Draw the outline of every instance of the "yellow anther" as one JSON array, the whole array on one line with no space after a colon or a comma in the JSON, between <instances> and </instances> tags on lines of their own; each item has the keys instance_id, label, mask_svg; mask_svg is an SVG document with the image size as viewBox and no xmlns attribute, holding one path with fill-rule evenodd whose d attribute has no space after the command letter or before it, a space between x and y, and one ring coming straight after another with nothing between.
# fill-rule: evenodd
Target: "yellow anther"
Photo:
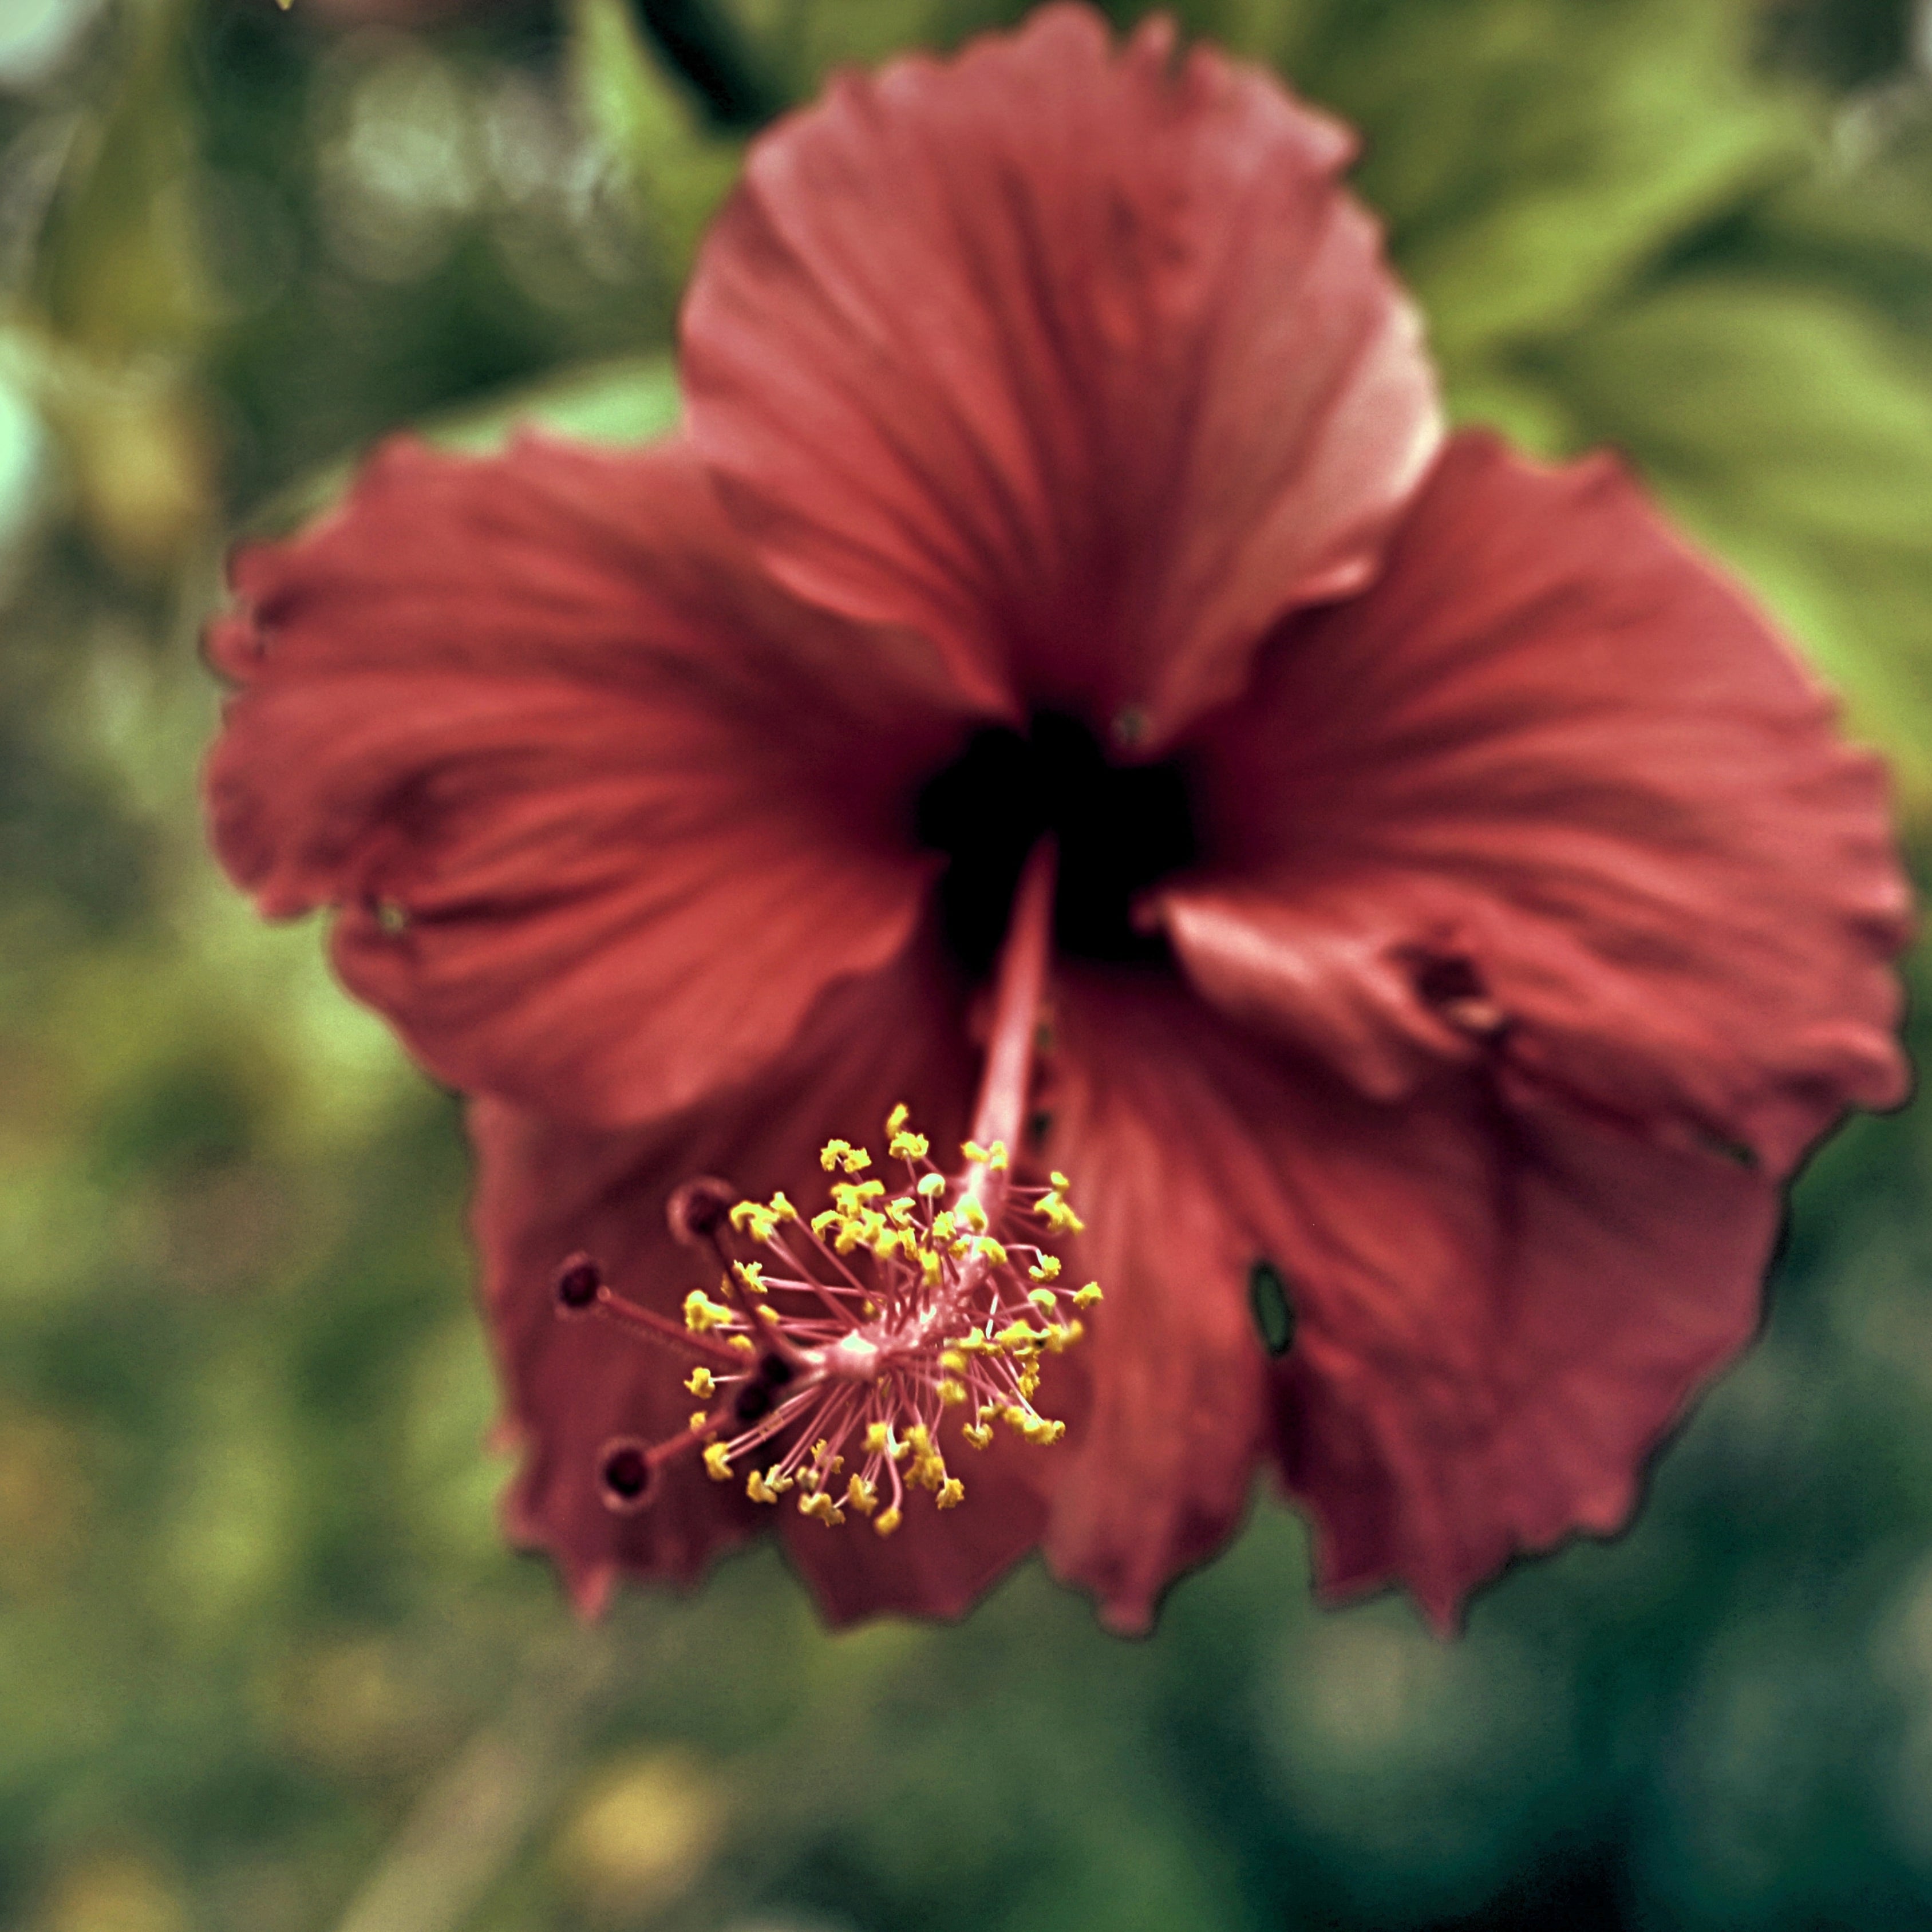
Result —
<instances>
[{"instance_id":1,"label":"yellow anther","mask_svg":"<svg viewBox=\"0 0 1932 1932\"><path fill-rule=\"evenodd\" d=\"M947 1185L946 1176L940 1173L934 1172L924 1175L917 1184L917 1191L921 1196L930 1199L944 1192Z\"/></svg>"},{"instance_id":2,"label":"yellow anther","mask_svg":"<svg viewBox=\"0 0 1932 1932\"><path fill-rule=\"evenodd\" d=\"M950 1478L945 1480L937 1492L935 1498L936 1505L939 1509L946 1510L956 1507L964 1499L964 1492L963 1484L958 1479Z\"/></svg>"},{"instance_id":3,"label":"yellow anther","mask_svg":"<svg viewBox=\"0 0 1932 1932\"><path fill-rule=\"evenodd\" d=\"M1073 1306L1078 1310L1084 1310L1100 1303L1103 1298L1098 1282L1090 1281L1074 1292L1072 1299Z\"/></svg>"},{"instance_id":4,"label":"yellow anther","mask_svg":"<svg viewBox=\"0 0 1932 1932\"><path fill-rule=\"evenodd\" d=\"M957 1219L952 1210L943 1210L935 1214L929 1232L931 1238L936 1244L944 1244L952 1239L957 1230Z\"/></svg>"},{"instance_id":5,"label":"yellow anther","mask_svg":"<svg viewBox=\"0 0 1932 1932\"><path fill-rule=\"evenodd\" d=\"M750 1293L763 1295L766 1291L766 1285L764 1279L762 1264L756 1261L748 1262L734 1262L732 1271L741 1285Z\"/></svg>"},{"instance_id":6,"label":"yellow anther","mask_svg":"<svg viewBox=\"0 0 1932 1932\"><path fill-rule=\"evenodd\" d=\"M1043 1333L1035 1330L1024 1319L1012 1323L993 1338L1000 1348L1010 1354L1024 1355L1035 1353L1045 1338Z\"/></svg>"},{"instance_id":7,"label":"yellow anther","mask_svg":"<svg viewBox=\"0 0 1932 1932\"><path fill-rule=\"evenodd\" d=\"M694 1368L684 1384L688 1393L700 1399L708 1399L716 1393L716 1384L712 1372L708 1368L700 1366Z\"/></svg>"},{"instance_id":8,"label":"yellow anther","mask_svg":"<svg viewBox=\"0 0 1932 1932\"><path fill-rule=\"evenodd\" d=\"M964 1383L950 1377L940 1379L938 1385L938 1393L942 1405L950 1407L963 1406L968 1400L968 1391Z\"/></svg>"},{"instance_id":9,"label":"yellow anther","mask_svg":"<svg viewBox=\"0 0 1932 1932\"><path fill-rule=\"evenodd\" d=\"M1044 1282L1053 1281L1058 1277L1062 1270L1062 1262L1058 1256L1042 1253L1036 1264L1029 1268L1028 1274L1035 1280Z\"/></svg>"},{"instance_id":10,"label":"yellow anther","mask_svg":"<svg viewBox=\"0 0 1932 1932\"><path fill-rule=\"evenodd\" d=\"M1049 1324L1046 1345L1049 1352L1055 1354L1062 1353L1066 1347L1080 1340L1084 1333L1084 1325L1077 1320L1070 1323Z\"/></svg>"},{"instance_id":11,"label":"yellow anther","mask_svg":"<svg viewBox=\"0 0 1932 1932\"><path fill-rule=\"evenodd\" d=\"M812 1233L822 1237L827 1228L840 1222L843 1216L837 1208L832 1208L824 1210L813 1218L809 1224Z\"/></svg>"},{"instance_id":12,"label":"yellow anther","mask_svg":"<svg viewBox=\"0 0 1932 1932\"><path fill-rule=\"evenodd\" d=\"M747 1477L746 1494L754 1502L768 1504L776 1504L782 1493L793 1486L793 1479L781 1475L778 1466L774 1465L761 1474L754 1470Z\"/></svg>"},{"instance_id":13,"label":"yellow anther","mask_svg":"<svg viewBox=\"0 0 1932 1932\"><path fill-rule=\"evenodd\" d=\"M1049 1172L1048 1179L1052 1187L1064 1194L1070 1189L1071 1184L1070 1179L1066 1175L1056 1170Z\"/></svg>"},{"instance_id":14,"label":"yellow anther","mask_svg":"<svg viewBox=\"0 0 1932 1932\"><path fill-rule=\"evenodd\" d=\"M1035 1306L1045 1311L1052 1311L1058 1307L1058 1298L1055 1292L1044 1288L1040 1288L1029 1292L1028 1299Z\"/></svg>"},{"instance_id":15,"label":"yellow anther","mask_svg":"<svg viewBox=\"0 0 1932 1932\"><path fill-rule=\"evenodd\" d=\"M1016 1430L1024 1432L1034 1418L1023 1408L1010 1403L1004 1406L999 1410L999 1419Z\"/></svg>"},{"instance_id":16,"label":"yellow anther","mask_svg":"<svg viewBox=\"0 0 1932 1932\"><path fill-rule=\"evenodd\" d=\"M1030 1363L1018 1378L1018 1390L1022 1398L1030 1401L1039 1386L1041 1373L1036 1360Z\"/></svg>"},{"instance_id":17,"label":"yellow anther","mask_svg":"<svg viewBox=\"0 0 1932 1932\"><path fill-rule=\"evenodd\" d=\"M728 1324L734 1319L732 1310L711 1300L701 1290L692 1290L687 1296L682 1306L686 1328L700 1333Z\"/></svg>"},{"instance_id":18,"label":"yellow anther","mask_svg":"<svg viewBox=\"0 0 1932 1932\"><path fill-rule=\"evenodd\" d=\"M907 1228L911 1226L916 1204L912 1196L906 1196L895 1198L886 1202L883 1210L889 1220L896 1227Z\"/></svg>"},{"instance_id":19,"label":"yellow anther","mask_svg":"<svg viewBox=\"0 0 1932 1932\"><path fill-rule=\"evenodd\" d=\"M819 1520L828 1527L835 1527L844 1522L844 1514L827 1495L820 1490L802 1493L798 1507L801 1514Z\"/></svg>"},{"instance_id":20,"label":"yellow anther","mask_svg":"<svg viewBox=\"0 0 1932 1932\"><path fill-rule=\"evenodd\" d=\"M882 1538L889 1537L900 1526L902 1520L902 1512L896 1505L889 1508L874 1520L873 1526L877 1534Z\"/></svg>"},{"instance_id":21,"label":"yellow anther","mask_svg":"<svg viewBox=\"0 0 1932 1932\"><path fill-rule=\"evenodd\" d=\"M748 1200L741 1200L730 1209L728 1219L734 1230L742 1232L754 1218L764 1216L768 1211L762 1204Z\"/></svg>"},{"instance_id":22,"label":"yellow anther","mask_svg":"<svg viewBox=\"0 0 1932 1932\"><path fill-rule=\"evenodd\" d=\"M1078 1233L1084 1231L1084 1224L1066 1201L1056 1194L1048 1193L1036 1203L1034 1211L1046 1220L1055 1232L1060 1233Z\"/></svg>"},{"instance_id":23,"label":"yellow anther","mask_svg":"<svg viewBox=\"0 0 1932 1932\"><path fill-rule=\"evenodd\" d=\"M889 1425L884 1421L874 1421L867 1426L862 1440L862 1447L869 1455L887 1456L896 1462L904 1454L906 1444L892 1440Z\"/></svg>"},{"instance_id":24,"label":"yellow anther","mask_svg":"<svg viewBox=\"0 0 1932 1932\"><path fill-rule=\"evenodd\" d=\"M985 1234L990 1224L983 1208L975 1196L966 1196L960 1204L959 1214L975 1234Z\"/></svg>"},{"instance_id":25,"label":"yellow anther","mask_svg":"<svg viewBox=\"0 0 1932 1932\"><path fill-rule=\"evenodd\" d=\"M834 1138L827 1142L821 1148L819 1157L822 1170L831 1172L838 1164L842 1156L850 1151L851 1143L842 1139Z\"/></svg>"},{"instance_id":26,"label":"yellow anther","mask_svg":"<svg viewBox=\"0 0 1932 1932\"><path fill-rule=\"evenodd\" d=\"M844 1500L846 1505L868 1516L872 1515L878 1505L878 1495L875 1487L862 1476L854 1475L850 1480Z\"/></svg>"},{"instance_id":27,"label":"yellow anther","mask_svg":"<svg viewBox=\"0 0 1932 1932\"><path fill-rule=\"evenodd\" d=\"M721 1442L712 1442L704 1450L703 1460L706 1472L712 1480L721 1482L729 1480L730 1474L726 1445Z\"/></svg>"},{"instance_id":28,"label":"yellow anther","mask_svg":"<svg viewBox=\"0 0 1932 1932\"><path fill-rule=\"evenodd\" d=\"M961 1151L963 1157L970 1162L984 1164L989 1158L989 1151L974 1141L969 1140L961 1143Z\"/></svg>"},{"instance_id":29,"label":"yellow anther","mask_svg":"<svg viewBox=\"0 0 1932 1932\"><path fill-rule=\"evenodd\" d=\"M700 1431L707 1428L712 1420L708 1410L700 1409L692 1412L688 1420L688 1426L694 1431Z\"/></svg>"},{"instance_id":30,"label":"yellow anther","mask_svg":"<svg viewBox=\"0 0 1932 1932\"><path fill-rule=\"evenodd\" d=\"M758 1346L748 1335L736 1334L728 1338L727 1346L736 1352L746 1355L755 1355Z\"/></svg>"},{"instance_id":31,"label":"yellow anther","mask_svg":"<svg viewBox=\"0 0 1932 1932\"><path fill-rule=\"evenodd\" d=\"M928 1250L921 1249L917 1252L923 1285L928 1288L938 1287L943 1276L943 1263L939 1256Z\"/></svg>"},{"instance_id":32,"label":"yellow anther","mask_svg":"<svg viewBox=\"0 0 1932 1932\"><path fill-rule=\"evenodd\" d=\"M800 1217L798 1211L783 1192L780 1191L774 1193L770 1204L770 1212L778 1222L796 1222Z\"/></svg>"},{"instance_id":33,"label":"yellow anther","mask_svg":"<svg viewBox=\"0 0 1932 1932\"><path fill-rule=\"evenodd\" d=\"M1025 1439L1030 1443L1044 1446L1056 1444L1064 1438L1066 1426L1064 1421L1048 1420L1036 1417L1022 1430Z\"/></svg>"},{"instance_id":34,"label":"yellow anther","mask_svg":"<svg viewBox=\"0 0 1932 1932\"><path fill-rule=\"evenodd\" d=\"M1008 1258L1007 1252L1003 1244L988 1234L980 1237L976 1243L977 1252L992 1267L1006 1266Z\"/></svg>"},{"instance_id":35,"label":"yellow anther","mask_svg":"<svg viewBox=\"0 0 1932 1932\"><path fill-rule=\"evenodd\" d=\"M950 1345L940 1355L940 1366L955 1374L964 1374L969 1366L967 1355L959 1345Z\"/></svg>"},{"instance_id":36,"label":"yellow anther","mask_svg":"<svg viewBox=\"0 0 1932 1932\"><path fill-rule=\"evenodd\" d=\"M841 1163L844 1172L849 1175L861 1173L871 1165L871 1157L867 1150L862 1147L854 1147L848 1149L843 1155Z\"/></svg>"},{"instance_id":37,"label":"yellow anther","mask_svg":"<svg viewBox=\"0 0 1932 1932\"><path fill-rule=\"evenodd\" d=\"M1007 1148L1003 1141L995 1140L988 1150L987 1165L990 1171L1005 1172L1010 1166L1010 1157Z\"/></svg>"},{"instance_id":38,"label":"yellow anther","mask_svg":"<svg viewBox=\"0 0 1932 1932\"><path fill-rule=\"evenodd\" d=\"M885 1130L888 1136L896 1134L903 1128L910 1115L910 1108L905 1102L899 1102L893 1107L885 1123Z\"/></svg>"},{"instance_id":39,"label":"yellow anther","mask_svg":"<svg viewBox=\"0 0 1932 1932\"><path fill-rule=\"evenodd\" d=\"M905 1441L916 1456L924 1457L931 1452L932 1444L929 1431L923 1424L915 1424L907 1432Z\"/></svg>"},{"instance_id":40,"label":"yellow anther","mask_svg":"<svg viewBox=\"0 0 1932 1932\"><path fill-rule=\"evenodd\" d=\"M896 1130L892 1136L888 1152L891 1157L915 1162L925 1159L928 1151L930 1144L928 1136L914 1132Z\"/></svg>"},{"instance_id":41,"label":"yellow anther","mask_svg":"<svg viewBox=\"0 0 1932 1932\"><path fill-rule=\"evenodd\" d=\"M982 1424L963 1425L961 1432L964 1438L974 1448L983 1450L989 1445L992 1439L993 1432L990 1427Z\"/></svg>"}]
</instances>

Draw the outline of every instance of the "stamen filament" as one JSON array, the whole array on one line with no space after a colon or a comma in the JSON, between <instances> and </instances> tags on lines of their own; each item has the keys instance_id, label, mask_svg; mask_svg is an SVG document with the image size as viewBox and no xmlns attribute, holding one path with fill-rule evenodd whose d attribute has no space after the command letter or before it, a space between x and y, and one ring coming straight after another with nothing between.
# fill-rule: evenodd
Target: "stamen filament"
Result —
<instances>
[{"instance_id":1,"label":"stamen filament","mask_svg":"<svg viewBox=\"0 0 1932 1932\"><path fill-rule=\"evenodd\" d=\"M1058 1354L1082 1333L1077 1313L1100 1298L1097 1288L1057 1286L1063 1268L1022 1217L1060 1234L1079 1230L1061 1174L1046 1186L1017 1184L1016 1173L1051 947L1055 852L1044 840L1024 868L993 989L992 1031L972 1130L953 1174L941 1171L902 1105L886 1120L887 1158L905 1172L905 1192L890 1195L864 1148L833 1139L820 1150L832 1204L808 1219L780 1192L766 1202L739 1199L720 1181L692 1180L673 1198L670 1221L682 1239L710 1247L722 1269L716 1295L694 1288L684 1298L686 1327L612 1294L588 1257L574 1257L558 1280L564 1312L608 1315L658 1346L702 1360L686 1386L716 1402L678 1435L652 1448L623 1438L603 1451L606 1499L616 1508L644 1507L662 1462L700 1444L705 1474L719 1480L768 1443L788 1439L777 1460L744 1474L746 1493L769 1505L796 1486L800 1512L835 1528L854 1509L883 1537L898 1527L910 1491L922 1488L943 1511L964 1500L966 1486L948 1469L941 1436L949 1419L974 1450L988 1447L998 1420L1034 1444L1058 1442L1066 1429L1034 1406L1045 1354ZM764 1251L754 1258L735 1251L733 1236Z\"/></svg>"},{"instance_id":2,"label":"stamen filament","mask_svg":"<svg viewBox=\"0 0 1932 1932\"><path fill-rule=\"evenodd\" d=\"M1049 837L1041 840L1028 856L1016 888L1010 929L999 962L988 1055L969 1139L972 1145L1012 1148L1020 1144L1051 945L1058 851ZM976 1199L991 1220L997 1218L1008 1184L1010 1167L978 1163L965 1195Z\"/></svg>"}]
</instances>

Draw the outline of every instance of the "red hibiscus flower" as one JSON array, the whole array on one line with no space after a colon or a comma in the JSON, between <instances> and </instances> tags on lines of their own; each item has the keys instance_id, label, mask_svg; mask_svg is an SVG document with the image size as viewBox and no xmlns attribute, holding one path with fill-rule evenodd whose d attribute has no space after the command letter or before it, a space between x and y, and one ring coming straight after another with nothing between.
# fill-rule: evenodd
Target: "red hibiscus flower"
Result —
<instances>
[{"instance_id":1,"label":"red hibiscus flower","mask_svg":"<svg viewBox=\"0 0 1932 1932\"><path fill-rule=\"evenodd\" d=\"M530 436L491 460L387 446L338 512L295 540L242 550L211 655L238 687L207 782L218 851L268 915L332 906L339 970L472 1105L485 1297L523 1460L508 1507L514 1534L553 1551L587 1606L621 1570L688 1578L796 1482L778 1521L829 1612L955 1611L1030 1546L1133 1628L1171 1578L1226 1538L1264 1464L1309 1510L1328 1589L1403 1581L1438 1621L1510 1555L1625 1520L1646 1454L1753 1328L1784 1178L1844 1108L1900 1097L1892 957L1906 917L1877 768L1834 738L1830 703L1738 592L1669 534L1613 461L1543 469L1480 435L1442 440L1418 331L1340 175L1349 138L1263 76L1148 26L1117 52L1094 14L1059 5L960 56L846 79L760 141L700 260L682 322L688 422L667 444L616 454ZM820 1142L871 1132L902 1102L940 1148L993 1121L1011 1150L950 1174L894 1114L898 1197ZM893 1382L866 1325L904 1316L932 1345ZM1256 1271L1286 1286L1292 1342L1271 1354L1250 1306ZM1103 1287L1078 1346L1052 1248ZM716 1173L756 1196L725 1224L726 1195L681 1184ZM838 1443L856 1474L838 1502L828 1473Z\"/></svg>"}]
</instances>

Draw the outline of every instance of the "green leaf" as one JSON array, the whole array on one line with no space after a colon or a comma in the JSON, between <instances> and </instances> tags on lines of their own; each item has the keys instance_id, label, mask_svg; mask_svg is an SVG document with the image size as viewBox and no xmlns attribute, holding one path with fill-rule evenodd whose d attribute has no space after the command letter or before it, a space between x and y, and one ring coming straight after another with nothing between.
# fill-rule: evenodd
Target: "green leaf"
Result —
<instances>
[{"instance_id":1,"label":"green leaf","mask_svg":"<svg viewBox=\"0 0 1932 1932\"><path fill-rule=\"evenodd\" d=\"M79 126L34 264L31 301L57 334L99 355L184 350L196 345L212 313L184 188L195 136L184 81L182 32L186 0L143 0L126 8L129 27L106 98Z\"/></svg>"},{"instance_id":2,"label":"green leaf","mask_svg":"<svg viewBox=\"0 0 1932 1932\"><path fill-rule=\"evenodd\" d=\"M640 38L624 0L577 0L571 12L571 68L580 110L587 125L641 199L674 278L680 282L688 271L703 230L735 178L742 151L740 142L718 136L706 128L694 104Z\"/></svg>"},{"instance_id":3,"label":"green leaf","mask_svg":"<svg viewBox=\"0 0 1932 1932\"><path fill-rule=\"evenodd\" d=\"M1808 281L1823 287L1852 290L1906 331L1920 332L1932 304L1932 118L1923 116L1889 136L1880 152L1858 159L1857 138L1835 137L1830 157L1755 209L1727 239L1726 260L1749 260L1789 280Z\"/></svg>"},{"instance_id":4,"label":"green leaf","mask_svg":"<svg viewBox=\"0 0 1932 1932\"><path fill-rule=\"evenodd\" d=\"M1740 10L1730 4L1685 6L1682 0L1420 0L1396 8L1330 2L1321 28L1296 32L1294 84L1355 122L1366 140L1358 184L1390 224L1392 250L1430 318L1436 350L1453 375L1514 341L1573 327L1676 238L1808 159L1811 136L1798 101L1751 72Z\"/></svg>"},{"instance_id":5,"label":"green leaf","mask_svg":"<svg viewBox=\"0 0 1932 1932\"><path fill-rule=\"evenodd\" d=\"M466 452L485 452L499 447L519 424L529 424L584 441L602 444L630 444L652 440L675 427L680 406L675 367L669 355L659 354L555 373L541 381L435 418L421 426L422 434L442 447Z\"/></svg>"},{"instance_id":6,"label":"green leaf","mask_svg":"<svg viewBox=\"0 0 1932 1932\"><path fill-rule=\"evenodd\" d=\"M669 355L659 354L556 372L533 385L522 386L412 424L414 432L439 448L464 454L486 454L501 448L520 428L530 426L591 443L620 446L646 443L670 431L678 420L680 400L675 367ZM328 464L278 494L247 520L247 529L257 534L290 529L326 509L344 493L353 476L358 458L344 458Z\"/></svg>"}]
</instances>

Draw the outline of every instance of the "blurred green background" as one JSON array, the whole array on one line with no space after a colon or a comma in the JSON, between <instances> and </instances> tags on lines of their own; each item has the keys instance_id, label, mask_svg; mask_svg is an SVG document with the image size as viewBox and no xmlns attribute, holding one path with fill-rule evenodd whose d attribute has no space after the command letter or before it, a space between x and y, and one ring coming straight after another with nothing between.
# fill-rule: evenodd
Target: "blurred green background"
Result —
<instances>
[{"instance_id":1,"label":"blurred green background","mask_svg":"<svg viewBox=\"0 0 1932 1932\"><path fill-rule=\"evenodd\" d=\"M0 1924L33 1932L1075 1931L1082 1928L1932 1928L1932 1138L1924 1109L1853 1126L1800 1185L1765 1337L1664 1456L1634 1532L1516 1571L1478 1601L1465 1642L1438 1645L1400 1601L1316 1612L1298 1523L1265 1498L1234 1551L1175 1591L1154 1640L1122 1645L1031 1568L957 1629L887 1624L830 1638L772 1554L736 1559L692 1599L635 1593L595 1633L574 1626L545 1568L504 1551L492 1515L503 1468L478 1446L493 1402L460 1229L465 1167L454 1109L328 982L314 930L260 928L201 850L193 780L217 704L195 650L228 536L324 500L358 447L403 420L482 442L523 410L604 437L654 434L676 410L666 345L694 241L757 124L839 61L938 43L1024 10L974 0L0 0ZM1893 760L1915 851L1932 850L1932 12L1861 0L1196 0L1186 24L1270 61L1366 132L1360 180L1430 316L1455 410L1553 453L1610 440L1786 620Z\"/></svg>"}]
</instances>

